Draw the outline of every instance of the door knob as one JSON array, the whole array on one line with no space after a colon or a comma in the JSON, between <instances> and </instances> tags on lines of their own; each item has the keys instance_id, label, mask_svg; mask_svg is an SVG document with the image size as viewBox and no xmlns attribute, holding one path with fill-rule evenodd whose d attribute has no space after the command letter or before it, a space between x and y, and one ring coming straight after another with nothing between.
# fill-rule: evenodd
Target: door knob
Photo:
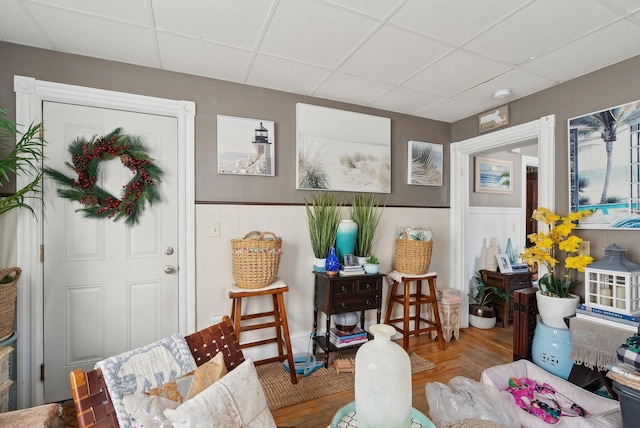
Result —
<instances>
[{"instance_id":1,"label":"door knob","mask_svg":"<svg viewBox=\"0 0 640 428\"><path fill-rule=\"evenodd\" d=\"M172 255L174 252L174 248L170 246L169 246L165 248L164 251L166 255Z\"/></svg>"},{"instance_id":2,"label":"door knob","mask_svg":"<svg viewBox=\"0 0 640 428\"><path fill-rule=\"evenodd\" d=\"M171 274L175 272L175 267L171 265L166 265L164 268L164 272L167 274Z\"/></svg>"}]
</instances>

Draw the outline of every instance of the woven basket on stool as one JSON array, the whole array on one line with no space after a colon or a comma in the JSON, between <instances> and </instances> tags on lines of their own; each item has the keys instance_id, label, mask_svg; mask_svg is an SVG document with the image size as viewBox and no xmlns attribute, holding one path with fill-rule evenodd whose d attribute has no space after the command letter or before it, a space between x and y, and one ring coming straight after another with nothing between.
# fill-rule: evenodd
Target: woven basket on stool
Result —
<instances>
[{"instance_id":1,"label":"woven basket on stool","mask_svg":"<svg viewBox=\"0 0 640 428\"><path fill-rule=\"evenodd\" d=\"M17 267L9 268L0 271L0 281L7 276L13 278L9 283L0 284L0 338L4 338L12 335L15 318L15 316L17 293L17 286L16 286L21 274L21 269Z\"/></svg>"},{"instance_id":2,"label":"woven basket on stool","mask_svg":"<svg viewBox=\"0 0 640 428\"><path fill-rule=\"evenodd\" d=\"M427 273L429 268L432 250L432 240L424 241L409 239L409 232L403 231L396 240L394 258L394 270L400 272L410 274L419 275Z\"/></svg>"},{"instance_id":3,"label":"woven basket on stool","mask_svg":"<svg viewBox=\"0 0 640 428\"><path fill-rule=\"evenodd\" d=\"M253 231L246 234L244 238L236 239L231 239L232 247L232 270L234 279L238 287L248 289L253 289L265 287L272 284L277 275L280 261L282 240L271 232L265 232Z\"/></svg>"}]
</instances>

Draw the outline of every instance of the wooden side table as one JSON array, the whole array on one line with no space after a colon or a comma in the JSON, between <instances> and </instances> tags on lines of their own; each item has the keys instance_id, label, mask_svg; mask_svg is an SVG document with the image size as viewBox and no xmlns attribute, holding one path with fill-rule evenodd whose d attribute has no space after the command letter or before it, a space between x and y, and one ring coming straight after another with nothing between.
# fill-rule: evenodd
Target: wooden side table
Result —
<instances>
[{"instance_id":1,"label":"wooden side table","mask_svg":"<svg viewBox=\"0 0 640 428\"><path fill-rule=\"evenodd\" d=\"M328 277L326 273L314 272L314 314L313 329L317 333L319 311L326 313L326 326L325 335L314 335L313 348L314 355L318 346L325 352L325 368L328 368L329 352L345 349L336 347L330 342L329 337L331 322L331 315L341 313L360 311L360 328L364 330L365 310L377 310L377 324L381 319L382 279L384 275L380 274L368 274L364 275Z\"/></svg>"},{"instance_id":2,"label":"wooden side table","mask_svg":"<svg viewBox=\"0 0 640 428\"><path fill-rule=\"evenodd\" d=\"M498 289L512 293L516 290L532 287L532 276L531 272L500 273L500 272L485 270L481 270L482 278L486 285L498 288ZM504 301L496 308L500 317L501 326L505 328L509 326L511 315L511 310L513 299L509 299L508 301Z\"/></svg>"}]
</instances>

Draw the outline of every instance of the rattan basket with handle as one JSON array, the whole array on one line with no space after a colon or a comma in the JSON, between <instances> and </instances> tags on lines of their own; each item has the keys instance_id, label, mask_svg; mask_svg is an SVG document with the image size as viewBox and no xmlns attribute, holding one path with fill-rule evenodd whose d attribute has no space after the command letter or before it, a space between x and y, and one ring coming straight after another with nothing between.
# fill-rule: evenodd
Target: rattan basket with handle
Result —
<instances>
[{"instance_id":1,"label":"rattan basket with handle","mask_svg":"<svg viewBox=\"0 0 640 428\"><path fill-rule=\"evenodd\" d=\"M261 288L272 284L277 275L282 251L282 239L278 237L272 232L265 232L253 231L246 234L243 238L231 240L232 248L232 268L233 276L237 286L241 288L252 289Z\"/></svg>"},{"instance_id":2,"label":"rattan basket with handle","mask_svg":"<svg viewBox=\"0 0 640 428\"><path fill-rule=\"evenodd\" d=\"M0 282L5 277L10 278L10 281L6 283L0 283L0 339L6 338L12 334L15 318L17 291L17 283L21 275L21 269L17 267L9 268L0 271Z\"/></svg>"},{"instance_id":3,"label":"rattan basket with handle","mask_svg":"<svg viewBox=\"0 0 640 428\"><path fill-rule=\"evenodd\" d=\"M405 228L396 239L394 257L394 270L402 273L418 275L427 273L429 269L433 244L432 240L426 241L411 239L407 230Z\"/></svg>"}]
</instances>

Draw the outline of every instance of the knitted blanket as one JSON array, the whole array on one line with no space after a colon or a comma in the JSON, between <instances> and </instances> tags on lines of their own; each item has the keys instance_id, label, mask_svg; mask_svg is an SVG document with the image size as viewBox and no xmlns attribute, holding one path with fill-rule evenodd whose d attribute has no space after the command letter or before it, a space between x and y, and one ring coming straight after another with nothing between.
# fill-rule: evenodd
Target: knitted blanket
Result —
<instances>
[{"instance_id":1,"label":"knitted blanket","mask_svg":"<svg viewBox=\"0 0 640 428\"><path fill-rule=\"evenodd\" d=\"M579 318L574 317L570 319L570 330L571 350L569 358L577 364L582 364L587 367L593 369L604 370L605 366L609 364L614 364L618 361L616 352L618 347L626 341L627 337L632 335L630 332L612 327L592 322Z\"/></svg>"}]
</instances>

